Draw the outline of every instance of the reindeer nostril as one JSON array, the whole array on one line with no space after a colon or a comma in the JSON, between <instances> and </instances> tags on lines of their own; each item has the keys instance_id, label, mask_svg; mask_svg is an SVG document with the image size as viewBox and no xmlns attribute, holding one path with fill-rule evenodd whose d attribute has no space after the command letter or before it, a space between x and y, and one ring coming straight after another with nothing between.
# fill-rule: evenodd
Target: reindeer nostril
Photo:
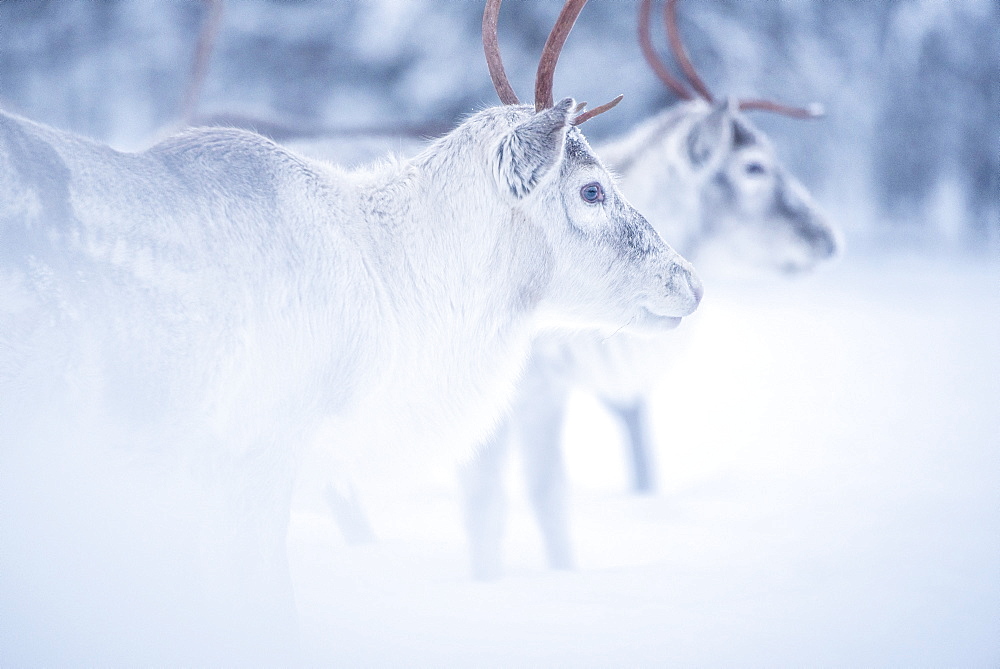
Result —
<instances>
[{"instance_id":1,"label":"reindeer nostril","mask_svg":"<svg viewBox=\"0 0 1000 669\"><path fill-rule=\"evenodd\" d=\"M698 306L702 298L704 291L703 284L697 273L689 267L678 267L674 272L672 278L672 286L679 298L685 291L685 287L690 300L685 307L688 314L692 313ZM681 297L686 301L686 297Z\"/></svg>"},{"instance_id":2,"label":"reindeer nostril","mask_svg":"<svg viewBox=\"0 0 1000 669\"><path fill-rule=\"evenodd\" d=\"M689 272L687 275L687 280L694 298L695 306L697 306L700 302L704 293L704 289L703 284L698 275L693 272Z\"/></svg>"},{"instance_id":3,"label":"reindeer nostril","mask_svg":"<svg viewBox=\"0 0 1000 669\"><path fill-rule=\"evenodd\" d=\"M839 245L836 235L832 230L826 229L822 229L815 234L814 249L813 255L819 259L827 259L835 256L838 252Z\"/></svg>"},{"instance_id":4,"label":"reindeer nostril","mask_svg":"<svg viewBox=\"0 0 1000 669\"><path fill-rule=\"evenodd\" d=\"M834 256L836 248L833 238L828 236L824 239L824 243L822 249L822 257L827 258Z\"/></svg>"}]
</instances>

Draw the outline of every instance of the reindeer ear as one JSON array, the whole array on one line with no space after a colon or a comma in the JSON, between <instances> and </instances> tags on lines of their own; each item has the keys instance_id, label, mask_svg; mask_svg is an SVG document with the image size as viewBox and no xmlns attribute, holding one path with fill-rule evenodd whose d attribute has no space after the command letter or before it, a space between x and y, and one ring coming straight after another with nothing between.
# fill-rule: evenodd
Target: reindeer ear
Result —
<instances>
[{"instance_id":1,"label":"reindeer ear","mask_svg":"<svg viewBox=\"0 0 1000 669\"><path fill-rule=\"evenodd\" d=\"M519 199L526 197L540 180L557 164L562 155L566 131L570 126L570 111L575 105L573 98L565 98L547 110L537 113L514 128L498 144L494 158L494 174L500 187Z\"/></svg>"},{"instance_id":2,"label":"reindeer ear","mask_svg":"<svg viewBox=\"0 0 1000 669\"><path fill-rule=\"evenodd\" d=\"M732 148L734 127L734 118L736 111L736 102L730 98L715 104L708 115L695 122L687 137L686 145L687 155L691 164L696 170L716 163Z\"/></svg>"}]
</instances>

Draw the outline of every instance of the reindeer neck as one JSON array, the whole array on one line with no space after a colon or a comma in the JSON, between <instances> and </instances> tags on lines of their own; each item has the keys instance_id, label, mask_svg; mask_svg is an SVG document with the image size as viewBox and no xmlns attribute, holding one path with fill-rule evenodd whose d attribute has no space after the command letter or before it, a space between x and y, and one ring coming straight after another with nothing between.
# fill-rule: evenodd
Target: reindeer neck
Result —
<instances>
[{"instance_id":1,"label":"reindeer neck","mask_svg":"<svg viewBox=\"0 0 1000 669\"><path fill-rule=\"evenodd\" d=\"M515 220L515 210L498 196L492 177L483 164L481 149L464 136L454 134L436 142L410 161L395 166L361 192L365 210L383 219L367 228L385 233L384 239L376 240L384 263L387 256L392 266L380 275L391 276L387 290L400 296L397 304L404 310L418 310L441 338L467 338L468 332L480 332L486 337L496 337L529 320L539 292L540 277L547 271L548 250L541 232L525 220Z\"/></svg>"},{"instance_id":2,"label":"reindeer neck","mask_svg":"<svg viewBox=\"0 0 1000 669\"><path fill-rule=\"evenodd\" d=\"M474 159L474 149L446 139L432 146L412 161L396 166L362 189L359 197L389 207L379 198L392 198L394 215L366 224L365 230L384 231L382 239L373 239L372 263L378 262L376 299L384 307L379 310L378 348L385 353L376 361L378 381L367 394L374 408L390 406L395 420L385 426L387 443L394 426L434 420L436 439L455 446L474 443L483 437L478 430L496 419L494 412L508 401L517 374L528 352L535 308L544 287L551 258L543 233L497 196L491 175Z\"/></svg>"}]
</instances>

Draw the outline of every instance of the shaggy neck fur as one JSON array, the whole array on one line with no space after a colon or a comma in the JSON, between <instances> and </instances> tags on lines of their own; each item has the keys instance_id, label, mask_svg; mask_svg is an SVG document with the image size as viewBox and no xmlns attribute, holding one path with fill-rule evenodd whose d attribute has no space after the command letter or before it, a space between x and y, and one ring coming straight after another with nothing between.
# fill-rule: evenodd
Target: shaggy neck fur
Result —
<instances>
[{"instance_id":1,"label":"shaggy neck fur","mask_svg":"<svg viewBox=\"0 0 1000 669\"><path fill-rule=\"evenodd\" d=\"M376 374L348 413L349 421L369 413L378 424L367 424L364 437L337 439L339 447L366 451L402 443L423 450L431 444L414 444L414 434L428 435L439 448L442 442L462 447L479 439L508 400L527 351L537 305L548 284L552 269L552 254L542 229L516 207L498 197L486 167L490 140L498 134L494 118L474 118L408 162L378 165L354 176L359 206L370 217L362 228L370 235L365 252L367 274L380 307L373 329L381 355L371 363Z\"/></svg>"}]
</instances>

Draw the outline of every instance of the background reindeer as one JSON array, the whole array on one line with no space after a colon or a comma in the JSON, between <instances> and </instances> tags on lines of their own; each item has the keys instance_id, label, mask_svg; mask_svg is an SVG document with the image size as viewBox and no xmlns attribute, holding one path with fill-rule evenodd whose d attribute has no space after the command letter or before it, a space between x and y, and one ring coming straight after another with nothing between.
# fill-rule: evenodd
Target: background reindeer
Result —
<instances>
[{"instance_id":1,"label":"background reindeer","mask_svg":"<svg viewBox=\"0 0 1000 669\"><path fill-rule=\"evenodd\" d=\"M658 231L688 257L715 255L716 276L735 263L799 274L834 256L839 238L804 187L781 167L768 140L741 112L760 109L799 118L813 118L819 110L794 108L763 100L715 100L693 68L681 43L676 21L676 0L667 1L663 12L672 50L695 92L674 77L656 55L650 40L651 0L641 2L638 36L653 71L684 101L651 118L620 139L601 146L601 154L620 177L623 190L646 210ZM560 446L563 420L570 392L575 386L596 395L623 425L634 491L651 494L657 486L647 394L663 376L675 349L670 337L598 336L583 332L570 336L546 335L536 338L512 417L481 447L464 473L466 516L474 575L489 579L499 574L503 517L502 467L507 440L513 438L520 444L527 490L543 537L549 564L556 569L574 565L567 518L566 480Z\"/></svg>"},{"instance_id":2,"label":"background reindeer","mask_svg":"<svg viewBox=\"0 0 1000 669\"><path fill-rule=\"evenodd\" d=\"M413 159L352 173L302 158L255 134L200 128L131 155L12 115L0 114L0 206L2 325L0 329L0 531L7 547L0 555L0 644L5 662L284 663L293 659L295 615L284 547L293 475L306 442L368 458L376 446L408 443L407 458L477 442L506 403L539 321L577 322L591 326L657 331L672 328L696 307L702 290L696 275L623 198L577 126L590 116L570 99L551 101L551 78L559 48L584 2L567 2L543 55L534 107L510 104L478 112Z\"/></svg>"}]
</instances>

